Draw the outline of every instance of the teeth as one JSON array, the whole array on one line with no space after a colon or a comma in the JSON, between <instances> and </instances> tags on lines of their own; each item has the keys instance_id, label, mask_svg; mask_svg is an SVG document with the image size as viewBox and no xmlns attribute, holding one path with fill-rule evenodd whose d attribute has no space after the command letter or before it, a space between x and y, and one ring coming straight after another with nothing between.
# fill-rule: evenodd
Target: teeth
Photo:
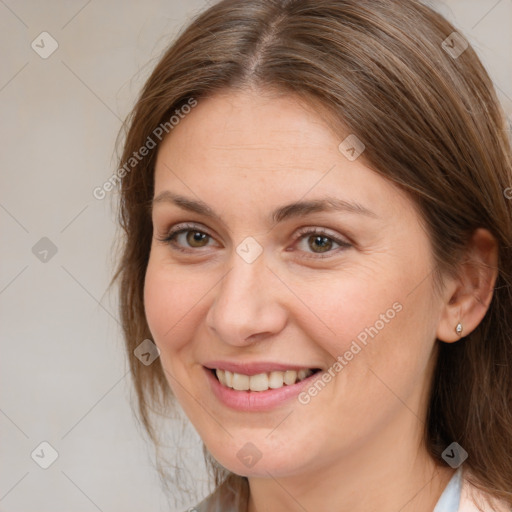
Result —
<instances>
[{"instance_id":1,"label":"teeth","mask_svg":"<svg viewBox=\"0 0 512 512\"><path fill-rule=\"evenodd\" d=\"M267 373L263 373L251 376L231 372L226 370L216 369L216 375L221 384L227 387L240 391L265 391L269 389L275 389L283 387L285 385L292 385L312 375L313 371L308 369L302 369L298 371L291 370L283 371L274 371Z\"/></svg>"},{"instance_id":2,"label":"teeth","mask_svg":"<svg viewBox=\"0 0 512 512\"><path fill-rule=\"evenodd\" d=\"M287 385L291 385L295 383L297 379L297 373L296 371L292 371L288 370L290 371L285 371L284 376L284 383Z\"/></svg>"},{"instance_id":3,"label":"teeth","mask_svg":"<svg viewBox=\"0 0 512 512\"><path fill-rule=\"evenodd\" d=\"M272 371L274 372L270 372L268 382L269 380L269 388L275 389L278 388L282 387L284 382L284 376L283 372L279 371Z\"/></svg>"},{"instance_id":4,"label":"teeth","mask_svg":"<svg viewBox=\"0 0 512 512\"><path fill-rule=\"evenodd\" d=\"M249 388L250 380L250 377L246 375L235 373L233 373L232 385L233 389L241 391L250 389Z\"/></svg>"},{"instance_id":5,"label":"teeth","mask_svg":"<svg viewBox=\"0 0 512 512\"><path fill-rule=\"evenodd\" d=\"M226 372L216 369L216 375L219 380L223 385L227 385L226 378Z\"/></svg>"},{"instance_id":6,"label":"teeth","mask_svg":"<svg viewBox=\"0 0 512 512\"><path fill-rule=\"evenodd\" d=\"M308 371L310 370L306 370L302 369L303 370L299 370L297 373L298 380L300 381L307 377L308 375Z\"/></svg>"},{"instance_id":7,"label":"teeth","mask_svg":"<svg viewBox=\"0 0 512 512\"><path fill-rule=\"evenodd\" d=\"M249 387L251 391L264 391L268 389L268 385L269 381L268 375L265 373L261 373L263 374L259 374L249 377Z\"/></svg>"}]
</instances>

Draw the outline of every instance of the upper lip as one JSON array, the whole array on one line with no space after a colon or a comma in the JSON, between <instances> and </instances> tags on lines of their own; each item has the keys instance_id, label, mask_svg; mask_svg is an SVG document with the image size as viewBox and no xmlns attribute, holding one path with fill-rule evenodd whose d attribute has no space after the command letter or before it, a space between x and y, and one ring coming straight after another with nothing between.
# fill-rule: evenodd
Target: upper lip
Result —
<instances>
[{"instance_id":1,"label":"upper lip","mask_svg":"<svg viewBox=\"0 0 512 512\"><path fill-rule=\"evenodd\" d=\"M287 364L275 362L257 362L247 363L224 361L210 361L204 364L205 367L212 370L219 369L250 376L273 371L282 371L293 370L297 371L303 369L305 370L310 369L317 369L317 366L313 366L297 364Z\"/></svg>"}]
</instances>

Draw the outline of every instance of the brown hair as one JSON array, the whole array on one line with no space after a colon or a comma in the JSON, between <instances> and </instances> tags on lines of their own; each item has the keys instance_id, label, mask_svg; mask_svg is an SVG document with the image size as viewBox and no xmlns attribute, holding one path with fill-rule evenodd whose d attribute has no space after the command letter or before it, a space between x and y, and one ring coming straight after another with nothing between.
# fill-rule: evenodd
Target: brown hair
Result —
<instances>
[{"instance_id":1,"label":"brown hair","mask_svg":"<svg viewBox=\"0 0 512 512\"><path fill-rule=\"evenodd\" d=\"M162 57L144 87L128 122L121 164L127 162L160 124L168 121L173 112L192 99L199 100L227 88L265 88L294 94L305 101L322 107L367 145L363 156L368 166L406 190L419 210L429 234L437 266L434 281L439 283L445 273L455 276L471 232L482 226L496 237L499 249L498 278L487 314L476 329L457 343L440 343L425 429L425 441L431 455L442 465L441 452L455 440L470 454L465 464L474 476L473 484L512 505L512 370L511 279L512 203L503 192L512 185L512 159L505 118L489 76L471 46L456 57L448 53L442 43L456 29L431 8L415 0L223 0L203 12L182 32ZM134 347L151 336L144 313L143 289L152 236L152 221L146 204L152 199L156 147L122 179L119 216L124 233L123 252L115 278L120 281L120 311L140 418L151 439L158 445L158 432L153 425L152 412L166 413L173 399L161 365L144 366L133 356ZM209 457L216 482L225 498L236 495L240 508L248 496L247 479L224 470Z\"/></svg>"}]
</instances>

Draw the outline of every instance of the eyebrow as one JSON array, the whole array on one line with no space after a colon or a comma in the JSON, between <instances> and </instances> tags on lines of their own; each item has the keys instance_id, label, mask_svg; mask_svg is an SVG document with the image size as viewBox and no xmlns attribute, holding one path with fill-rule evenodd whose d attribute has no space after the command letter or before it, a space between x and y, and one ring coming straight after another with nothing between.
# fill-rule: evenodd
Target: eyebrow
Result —
<instances>
[{"instance_id":1,"label":"eyebrow","mask_svg":"<svg viewBox=\"0 0 512 512\"><path fill-rule=\"evenodd\" d=\"M329 212L333 211L357 214L375 218L378 218L378 215L357 202L351 202L330 196L324 198L305 201L298 201L276 208L269 217L271 224L274 225L289 219L299 217L318 212ZM152 200L151 206L160 203L170 202L185 210L197 213L216 220L223 224L222 218L213 211L211 207L202 201L193 199L167 191L163 191Z\"/></svg>"}]
</instances>

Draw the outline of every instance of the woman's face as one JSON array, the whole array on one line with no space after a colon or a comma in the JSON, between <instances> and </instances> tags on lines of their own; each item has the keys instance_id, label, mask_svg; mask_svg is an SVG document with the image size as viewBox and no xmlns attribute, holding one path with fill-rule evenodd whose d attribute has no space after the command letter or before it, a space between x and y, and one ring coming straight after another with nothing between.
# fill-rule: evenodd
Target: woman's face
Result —
<instances>
[{"instance_id":1,"label":"woman's face","mask_svg":"<svg viewBox=\"0 0 512 512\"><path fill-rule=\"evenodd\" d=\"M211 453L223 465L237 474L251 476L284 476L302 473L343 461L367 461L398 449L416 449L421 438L428 386L433 366L433 348L442 305L432 288L433 260L429 241L411 201L401 190L365 166L357 144L352 152L350 140L338 148L349 132L337 137L313 110L302 107L294 96L271 96L258 92L227 92L202 101L172 131L159 150L155 172L155 198L152 214L154 233L145 283L145 305L147 318L169 385ZM170 230L186 230L166 241Z\"/></svg>"}]
</instances>

